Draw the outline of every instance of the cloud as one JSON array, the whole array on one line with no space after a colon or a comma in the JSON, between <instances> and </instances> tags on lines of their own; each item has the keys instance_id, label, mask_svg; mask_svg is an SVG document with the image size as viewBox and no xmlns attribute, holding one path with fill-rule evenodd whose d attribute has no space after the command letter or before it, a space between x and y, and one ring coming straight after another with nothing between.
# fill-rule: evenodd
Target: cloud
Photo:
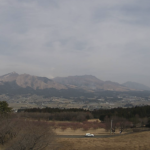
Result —
<instances>
[{"instance_id":1,"label":"cloud","mask_svg":"<svg viewBox=\"0 0 150 150\"><path fill-rule=\"evenodd\" d=\"M95 1L87 0L78 1L80 0L62 0L64 1L56 0L31 0L22 1L18 0L2 0L0 4L0 52L1 62L0 64L1 74L7 73L13 70L19 73L28 73L50 77L61 76L75 75L92 74L103 80L113 80L119 82L124 82L128 80L137 81L150 85L148 76L150 75L149 66L149 50L150 46L149 42L150 34L149 18L150 12L150 2L146 0L141 1L137 0L110 0L112 1L104 0L93 0Z\"/></svg>"}]
</instances>

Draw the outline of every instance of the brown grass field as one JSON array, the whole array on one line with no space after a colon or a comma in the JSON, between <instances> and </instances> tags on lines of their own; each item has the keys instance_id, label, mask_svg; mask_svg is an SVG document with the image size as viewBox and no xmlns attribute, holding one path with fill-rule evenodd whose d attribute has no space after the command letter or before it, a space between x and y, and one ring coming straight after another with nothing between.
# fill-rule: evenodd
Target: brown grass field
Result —
<instances>
[{"instance_id":1,"label":"brown grass field","mask_svg":"<svg viewBox=\"0 0 150 150\"><path fill-rule=\"evenodd\" d=\"M110 132L106 132L105 129L102 128L98 129L94 130L96 129L89 129L88 131L84 131L81 129L74 130L70 128L65 129L64 131L60 128L57 129L53 131L58 135L83 135L84 136L87 132L91 133L95 135L106 135L110 134ZM116 132L119 133L119 132L120 131Z\"/></svg>"},{"instance_id":2,"label":"brown grass field","mask_svg":"<svg viewBox=\"0 0 150 150\"><path fill-rule=\"evenodd\" d=\"M124 133L131 132L132 132L132 129L127 129L125 132L124 130L122 135L121 136L105 138L91 138L93 137L85 138L60 138L60 137L56 139L56 143L53 145L56 145L58 149L56 150L150 150L150 131L138 132L130 134L124 134ZM49 122L50 124L54 123L54 125L58 128L53 128L54 132L58 135L83 135L83 136L88 132L92 133L96 135L110 135L110 131L106 132L107 131L103 128L99 128L97 129L91 128L85 131L83 128L77 128L75 129L68 127L70 124L67 125L67 123L72 123L64 121L65 122L60 121L56 121L56 122L51 121ZM68 128L63 129L61 126L57 126L57 125L61 125L63 122L67 127ZM5 146L0 145L0 150L5 150ZM119 130L120 129L116 130L115 134L119 134ZM87 122L95 122L97 120L91 120ZM76 123L75 123L75 125L80 125Z\"/></svg>"},{"instance_id":3,"label":"brown grass field","mask_svg":"<svg viewBox=\"0 0 150 150\"><path fill-rule=\"evenodd\" d=\"M135 133L128 135L123 135L118 137L102 138L65 138L61 138L57 139L57 142L60 144L59 149L60 150L150 150L150 131L146 131L146 132Z\"/></svg>"}]
</instances>

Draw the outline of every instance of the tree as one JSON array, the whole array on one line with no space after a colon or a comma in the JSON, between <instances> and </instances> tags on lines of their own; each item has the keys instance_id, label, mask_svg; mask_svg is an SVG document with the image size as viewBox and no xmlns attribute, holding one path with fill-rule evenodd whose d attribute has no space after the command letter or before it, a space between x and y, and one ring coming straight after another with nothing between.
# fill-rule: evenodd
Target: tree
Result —
<instances>
[{"instance_id":1,"label":"tree","mask_svg":"<svg viewBox=\"0 0 150 150\"><path fill-rule=\"evenodd\" d=\"M16 137L19 132L20 128L21 128L20 124L20 120L18 119L12 118L9 116L10 117L5 118L7 117L1 117L0 120L0 144L4 145L6 143L11 140L15 137Z\"/></svg>"},{"instance_id":2,"label":"tree","mask_svg":"<svg viewBox=\"0 0 150 150\"><path fill-rule=\"evenodd\" d=\"M112 130L114 133L116 128L120 128L121 132L122 131L128 127L131 127L131 122L127 121L127 119L115 116L113 116L110 118L109 119L106 115L104 122L105 122L105 130L108 131L111 129L111 119L112 121Z\"/></svg>"},{"instance_id":3,"label":"tree","mask_svg":"<svg viewBox=\"0 0 150 150\"><path fill-rule=\"evenodd\" d=\"M46 148L49 149L54 149L56 148L55 139L55 135L50 126L48 122L40 121L28 121L20 120L21 129L17 135L12 141L6 150L45 150Z\"/></svg>"},{"instance_id":4,"label":"tree","mask_svg":"<svg viewBox=\"0 0 150 150\"><path fill-rule=\"evenodd\" d=\"M5 101L0 101L0 114L3 115L8 113L12 111L12 108L7 105L9 104Z\"/></svg>"}]
</instances>

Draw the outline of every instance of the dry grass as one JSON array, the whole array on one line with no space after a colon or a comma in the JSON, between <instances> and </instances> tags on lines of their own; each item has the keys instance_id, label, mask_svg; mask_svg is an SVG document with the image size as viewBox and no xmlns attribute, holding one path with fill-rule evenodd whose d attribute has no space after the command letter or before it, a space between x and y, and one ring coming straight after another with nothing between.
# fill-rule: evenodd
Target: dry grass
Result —
<instances>
[{"instance_id":1,"label":"dry grass","mask_svg":"<svg viewBox=\"0 0 150 150\"><path fill-rule=\"evenodd\" d=\"M103 150L149 150L150 148L150 133L148 130L147 132L137 133L132 134L128 135L118 136L120 137L104 138L79 138L81 139L73 138L69 138L58 139L58 143L62 144L60 145L62 146L58 149L61 150L100 150L98 149Z\"/></svg>"},{"instance_id":2,"label":"dry grass","mask_svg":"<svg viewBox=\"0 0 150 150\"><path fill-rule=\"evenodd\" d=\"M83 129L80 129L74 130L70 128L65 129L64 131L60 128L56 128L58 129L54 130L57 135L85 135L86 132L93 133L91 134L98 135L105 135L110 134L110 132L106 132L105 129L102 128L98 129L90 129L87 131L83 131ZM118 132L119 134L119 131Z\"/></svg>"},{"instance_id":3,"label":"dry grass","mask_svg":"<svg viewBox=\"0 0 150 150\"><path fill-rule=\"evenodd\" d=\"M89 119L88 122L102 122L98 119Z\"/></svg>"},{"instance_id":4,"label":"dry grass","mask_svg":"<svg viewBox=\"0 0 150 150\"><path fill-rule=\"evenodd\" d=\"M150 131L145 132L137 133L136 133L128 135L123 135L118 137L106 138L63 138L58 138L57 140L58 144L56 145L60 146L58 150L150 150L150 141L149 143L150 137ZM98 135L111 134L108 132L106 132L104 128L95 129L91 128L87 131L85 131L81 128L74 130L70 128L63 130L59 126L53 130L59 135L85 135L86 132L88 132ZM49 122L50 124L55 123L53 124L58 125L61 123L71 123L69 122L58 122L60 121L52 122L51 121ZM5 147L0 146L0 150L5 150ZM116 134L119 133L119 130L116 130ZM94 120L90 120L89 122L96 121ZM132 132L130 131L125 131L128 132Z\"/></svg>"}]
</instances>

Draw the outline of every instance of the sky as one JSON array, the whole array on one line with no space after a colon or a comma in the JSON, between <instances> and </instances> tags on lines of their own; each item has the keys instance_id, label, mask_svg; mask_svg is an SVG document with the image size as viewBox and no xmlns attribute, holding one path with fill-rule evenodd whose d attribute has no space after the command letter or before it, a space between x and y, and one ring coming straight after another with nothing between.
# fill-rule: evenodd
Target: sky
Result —
<instances>
[{"instance_id":1,"label":"sky","mask_svg":"<svg viewBox=\"0 0 150 150\"><path fill-rule=\"evenodd\" d=\"M93 75L104 81L110 80L116 82L123 83L127 81L131 81L141 83L150 86L150 23L150 0L0 0L0 76L14 71L20 74L25 73L38 76L42 76L52 78L60 76L63 77L75 75Z\"/></svg>"}]
</instances>

